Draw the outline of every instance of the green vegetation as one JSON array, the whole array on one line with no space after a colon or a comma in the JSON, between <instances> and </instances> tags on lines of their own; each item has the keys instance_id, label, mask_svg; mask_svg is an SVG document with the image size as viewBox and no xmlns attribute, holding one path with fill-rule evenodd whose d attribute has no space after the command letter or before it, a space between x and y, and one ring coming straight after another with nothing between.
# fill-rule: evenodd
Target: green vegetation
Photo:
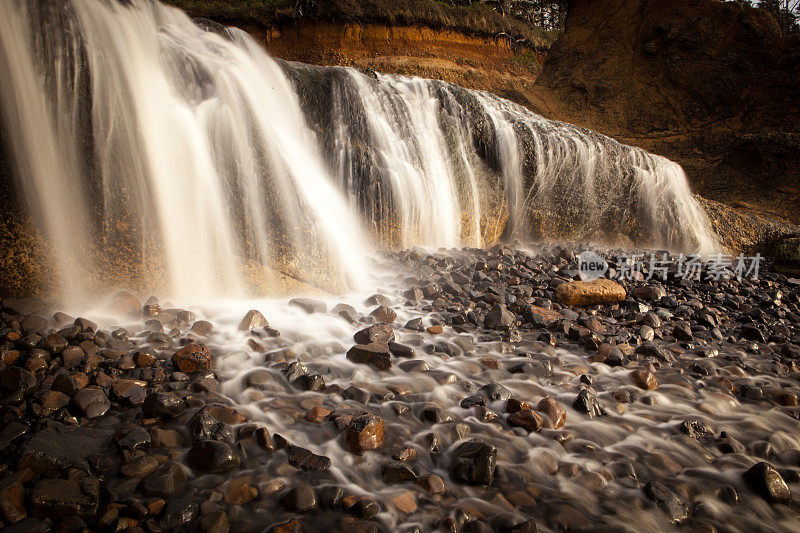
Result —
<instances>
[{"instance_id":1,"label":"green vegetation","mask_svg":"<svg viewBox=\"0 0 800 533\"><path fill-rule=\"evenodd\" d=\"M516 54L508 60L518 64L519 64L533 72L538 74L542 68L542 58L537 57L536 53L528 51L524 51ZM551 39L555 39L554 35Z\"/></svg>"},{"instance_id":2,"label":"green vegetation","mask_svg":"<svg viewBox=\"0 0 800 533\"><path fill-rule=\"evenodd\" d=\"M323 1L295 0L161 0L166 3L180 8L191 15L207 18L223 23L252 23L268 25L281 25L293 22L301 18L308 18L344 22L376 23L401 26L420 25L440 29L453 30L472 35L507 39L513 43L534 48L547 47L554 39L554 32L546 31L517 16L504 16L494 5L483 2L452 2L437 0L327 0Z\"/></svg>"}]
</instances>

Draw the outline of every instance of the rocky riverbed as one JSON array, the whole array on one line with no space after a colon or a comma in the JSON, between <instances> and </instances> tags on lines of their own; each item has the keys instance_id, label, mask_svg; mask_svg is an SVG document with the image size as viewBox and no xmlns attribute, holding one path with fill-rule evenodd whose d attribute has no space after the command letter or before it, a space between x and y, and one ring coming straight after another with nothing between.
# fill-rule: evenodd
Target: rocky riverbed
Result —
<instances>
[{"instance_id":1,"label":"rocky riverbed","mask_svg":"<svg viewBox=\"0 0 800 533\"><path fill-rule=\"evenodd\" d=\"M69 315L41 300L10 298L0 301L1 404L0 520L8 531L318 531L525 531L602 530L783 531L800 529L800 409L798 405L800 366L800 281L772 271L768 260L761 263L757 279L715 276L709 264L693 280L677 260L657 272L641 271L588 284L578 281L578 247L546 245L527 249L496 247L490 250L404 251L380 256L369 292L342 298L217 303L179 309L167 302L119 293L105 307ZM608 259L610 278L627 270L616 250L597 250Z\"/></svg>"}]
</instances>

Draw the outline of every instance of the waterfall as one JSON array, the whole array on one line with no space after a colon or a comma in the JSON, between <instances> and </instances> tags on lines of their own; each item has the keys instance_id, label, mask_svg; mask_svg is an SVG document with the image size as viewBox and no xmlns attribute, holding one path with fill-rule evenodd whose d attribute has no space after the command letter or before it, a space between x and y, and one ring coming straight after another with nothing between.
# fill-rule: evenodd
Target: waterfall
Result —
<instances>
[{"instance_id":1,"label":"waterfall","mask_svg":"<svg viewBox=\"0 0 800 533\"><path fill-rule=\"evenodd\" d=\"M204 298L262 292L282 276L298 278L328 290L347 289L364 277L364 257L374 242L389 246L482 246L501 238L594 238L709 252L717 243L679 165L581 128L543 119L528 110L487 93L467 90L440 81L362 73L352 69L314 67L274 60L243 31L197 24L180 11L151 0L8 0L0 3L0 69L6 81L0 104L21 193L52 246L62 286L74 298L94 293L102 286L127 283L180 298Z\"/></svg>"}]
</instances>

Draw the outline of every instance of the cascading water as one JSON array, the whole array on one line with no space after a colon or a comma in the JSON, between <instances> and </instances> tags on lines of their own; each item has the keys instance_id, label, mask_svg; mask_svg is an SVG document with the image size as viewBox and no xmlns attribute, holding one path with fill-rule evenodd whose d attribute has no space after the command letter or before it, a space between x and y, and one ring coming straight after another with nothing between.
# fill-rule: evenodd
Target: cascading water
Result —
<instances>
[{"instance_id":1,"label":"cascading water","mask_svg":"<svg viewBox=\"0 0 800 533\"><path fill-rule=\"evenodd\" d=\"M101 213L103 237L116 247L121 239L131 241L142 265L155 261L166 268L169 294L196 297L241 294L245 286L240 262L245 259L291 272L323 265L315 277L330 276L334 286L357 280L362 243L354 218L326 171L291 86L279 67L242 32L232 30L224 36L200 29L179 11L145 0L124 3L89 0L68 2L3 2L0 6L1 31L0 61L13 86L3 94L4 112L13 133L23 188L45 222L48 235L59 248L64 286L81 291L79 269L86 266L86 229L95 210ZM82 138L93 138L93 146L83 146ZM146 254L150 246L155 247L155 260Z\"/></svg>"},{"instance_id":2,"label":"cascading water","mask_svg":"<svg viewBox=\"0 0 800 533\"><path fill-rule=\"evenodd\" d=\"M442 82L395 76L367 75L351 69L313 67L273 60L243 31L197 25L179 11L149 0L111 1L26 2L13 0L0 4L0 68L9 84L2 94L2 111L23 191L55 249L64 288L83 295L92 286L137 282L140 289L196 298L264 291L252 282L277 271L329 289L348 287L359 279L365 249L362 227L383 243L398 246L478 246L494 243L500 236L548 239L600 239L707 252L717 247L708 223L691 194L679 165L577 127L547 120L491 94L463 89Z\"/></svg>"},{"instance_id":3,"label":"cascading water","mask_svg":"<svg viewBox=\"0 0 800 533\"><path fill-rule=\"evenodd\" d=\"M329 154L329 165L375 227L396 231L392 240L406 246L419 243L447 245L457 238L464 244L488 244L502 232L508 237L547 239L594 239L706 252L718 247L707 219L691 195L683 170L675 163L576 126L545 119L520 106L487 93L464 89L441 81L384 75L366 76L352 69L313 67L288 63L285 68L298 88L305 113L321 134L325 153Z\"/></svg>"}]
</instances>

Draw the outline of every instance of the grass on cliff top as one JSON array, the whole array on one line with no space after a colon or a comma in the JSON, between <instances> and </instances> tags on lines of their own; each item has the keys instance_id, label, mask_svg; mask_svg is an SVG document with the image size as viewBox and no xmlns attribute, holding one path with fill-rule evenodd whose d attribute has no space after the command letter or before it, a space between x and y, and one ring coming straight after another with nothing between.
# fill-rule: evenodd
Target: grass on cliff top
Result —
<instances>
[{"instance_id":1,"label":"grass on cliff top","mask_svg":"<svg viewBox=\"0 0 800 533\"><path fill-rule=\"evenodd\" d=\"M469 6L455 6L441 0L319 0L317 13L305 17L342 22L375 23L402 26L422 25L436 29L454 30L471 35L496 37L504 33L516 40L524 38L529 46L548 47L556 36L514 17L505 17L485 4L476 4ZM280 25L290 23L294 20L294 0L162 0L163 2L180 8L193 16L204 17L222 23L254 23L268 25Z\"/></svg>"}]
</instances>

